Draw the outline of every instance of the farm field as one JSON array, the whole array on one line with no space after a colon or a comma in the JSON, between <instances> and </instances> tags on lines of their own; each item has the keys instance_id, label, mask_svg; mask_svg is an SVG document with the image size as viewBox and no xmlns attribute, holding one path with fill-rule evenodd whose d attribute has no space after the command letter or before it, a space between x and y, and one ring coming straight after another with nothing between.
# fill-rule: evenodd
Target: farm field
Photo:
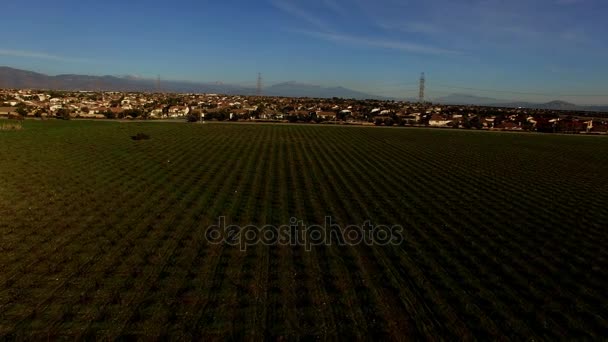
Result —
<instances>
[{"instance_id":1,"label":"farm field","mask_svg":"<svg viewBox=\"0 0 608 342\"><path fill-rule=\"evenodd\" d=\"M496 133L457 130L238 124L127 123L122 122L58 121L26 121L21 131L0 131L0 338L114 338L118 337L219 339L223 338L280 339L317 338L324 340L373 338L471 340L507 339L520 340L600 339L608 336L608 250L608 139L601 137ZM308 224L323 224L329 215L338 227L365 223L403 226L403 241L400 245L312 246L286 246L250 245L244 252L237 246L209 243L204 232L221 217L234 225L285 225L294 217ZM149 135L150 140L131 140L139 132Z\"/></svg>"}]
</instances>

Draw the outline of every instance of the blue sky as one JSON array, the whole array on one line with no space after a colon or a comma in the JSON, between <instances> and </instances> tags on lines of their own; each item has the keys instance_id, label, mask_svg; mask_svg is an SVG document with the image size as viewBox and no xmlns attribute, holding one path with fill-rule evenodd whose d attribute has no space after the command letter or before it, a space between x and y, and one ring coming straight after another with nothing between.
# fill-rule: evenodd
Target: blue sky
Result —
<instances>
[{"instance_id":1,"label":"blue sky","mask_svg":"<svg viewBox=\"0 0 608 342\"><path fill-rule=\"evenodd\" d=\"M456 92L505 99L540 101L560 99L583 104L608 104L608 0L375 0L339 0L113 1L82 1L12 1L3 5L3 19L0 25L0 64L52 74L68 73L130 75L155 78L158 73L164 79L210 81L255 85L257 71L263 74L265 85L288 80L330 86L338 85L386 96L414 97L420 72L426 72L428 97L433 98Z\"/></svg>"}]
</instances>

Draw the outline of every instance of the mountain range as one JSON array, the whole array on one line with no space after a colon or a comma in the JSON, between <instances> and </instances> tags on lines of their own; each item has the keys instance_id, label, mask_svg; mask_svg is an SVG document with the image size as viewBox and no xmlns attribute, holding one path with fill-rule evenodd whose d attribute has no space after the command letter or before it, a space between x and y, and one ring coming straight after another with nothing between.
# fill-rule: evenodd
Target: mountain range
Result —
<instances>
[{"instance_id":1,"label":"mountain range","mask_svg":"<svg viewBox=\"0 0 608 342\"><path fill-rule=\"evenodd\" d=\"M467 94L450 94L450 95L438 98L436 98L433 102L442 104L463 105L471 105L497 107L519 108L518 107L535 109L558 110L583 111L593 111L604 112L608 111L608 106L589 106L579 105L563 101L556 100L545 103L538 103L519 101L508 101L496 99L495 98L483 97Z\"/></svg>"},{"instance_id":2,"label":"mountain range","mask_svg":"<svg viewBox=\"0 0 608 342\"><path fill-rule=\"evenodd\" d=\"M388 98L369 94L342 87L325 87L314 85L299 83L292 81L272 85L264 89L264 94L272 96L299 97L322 98L338 97L339 98L372 99L390 99Z\"/></svg>"},{"instance_id":3,"label":"mountain range","mask_svg":"<svg viewBox=\"0 0 608 342\"><path fill-rule=\"evenodd\" d=\"M97 91L101 90L110 91L130 91L153 92L158 91L158 84L156 80L127 76L96 76L67 74L52 76L34 72L6 67L0 67L0 88L67 90ZM272 96L329 98L333 97L363 99L389 99L389 98L357 91L341 87L325 87L294 82L285 82L272 85L263 89L264 95ZM205 83L201 82L175 81L162 81L161 87L162 91L181 93L214 93L232 95L256 95L256 88L218 82Z\"/></svg>"},{"instance_id":4,"label":"mountain range","mask_svg":"<svg viewBox=\"0 0 608 342\"><path fill-rule=\"evenodd\" d=\"M51 76L35 72L0 66L0 88L32 89L100 91L130 91L153 92L158 91L158 84L156 80L129 76L96 76L69 74ZM398 100L394 98L379 96L342 87L326 87L290 81L271 85L263 89L264 95L271 96L325 98L337 97L342 98L392 100ZM470 105L504 107L519 107L539 109L583 111L608 111L608 106L583 106L561 101L553 101L545 103L536 103L516 101L506 101L493 98L464 94L453 94L434 99L433 103L459 105ZM232 95L256 95L256 89L252 87L214 82L162 81L162 91L181 93L214 93ZM415 103L417 99L405 99Z\"/></svg>"}]
</instances>

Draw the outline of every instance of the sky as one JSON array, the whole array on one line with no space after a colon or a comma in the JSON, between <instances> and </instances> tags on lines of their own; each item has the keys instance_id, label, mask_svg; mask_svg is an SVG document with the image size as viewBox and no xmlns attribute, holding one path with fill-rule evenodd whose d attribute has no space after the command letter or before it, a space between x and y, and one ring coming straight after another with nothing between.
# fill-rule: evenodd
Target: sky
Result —
<instances>
[{"instance_id":1,"label":"sky","mask_svg":"<svg viewBox=\"0 0 608 342\"><path fill-rule=\"evenodd\" d=\"M162 79L233 83L254 86L258 72L262 73L264 85L292 81L327 86L340 86L384 96L407 98L417 97L420 72L426 72L427 98L432 99L454 93L470 94L501 99L542 102L558 99L580 104L608 104L608 0L331 0L115 1L54 1L11 1L2 5L3 19L0 23L0 65L51 74L128 75Z\"/></svg>"}]
</instances>

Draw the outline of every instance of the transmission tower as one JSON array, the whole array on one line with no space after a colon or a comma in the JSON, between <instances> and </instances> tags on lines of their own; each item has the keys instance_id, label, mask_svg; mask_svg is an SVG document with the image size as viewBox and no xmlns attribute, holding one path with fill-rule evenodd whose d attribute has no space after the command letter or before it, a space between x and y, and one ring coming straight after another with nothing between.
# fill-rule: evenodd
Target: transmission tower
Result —
<instances>
[{"instance_id":1,"label":"transmission tower","mask_svg":"<svg viewBox=\"0 0 608 342\"><path fill-rule=\"evenodd\" d=\"M96 83L96 89L99 94L101 94L102 98L102 102L105 102L104 93L102 87L102 83L100 79L98 79Z\"/></svg>"},{"instance_id":2,"label":"transmission tower","mask_svg":"<svg viewBox=\"0 0 608 342\"><path fill-rule=\"evenodd\" d=\"M421 74L420 80L419 97L419 102L422 103L424 102L425 88L425 75L423 71Z\"/></svg>"},{"instance_id":3,"label":"transmission tower","mask_svg":"<svg viewBox=\"0 0 608 342\"><path fill-rule=\"evenodd\" d=\"M261 73L258 73L257 82L256 94L257 96L261 96L262 94L262 78Z\"/></svg>"},{"instance_id":4,"label":"transmission tower","mask_svg":"<svg viewBox=\"0 0 608 342\"><path fill-rule=\"evenodd\" d=\"M161 82L160 75L158 75L157 78L156 84L157 92L160 93L161 93Z\"/></svg>"}]
</instances>

